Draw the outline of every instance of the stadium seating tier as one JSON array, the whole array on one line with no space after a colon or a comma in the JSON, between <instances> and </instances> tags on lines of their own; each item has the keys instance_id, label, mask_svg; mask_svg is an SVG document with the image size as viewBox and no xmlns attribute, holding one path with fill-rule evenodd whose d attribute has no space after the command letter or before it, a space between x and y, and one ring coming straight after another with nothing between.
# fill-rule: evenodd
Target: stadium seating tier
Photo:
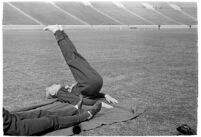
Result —
<instances>
[{"instance_id":1,"label":"stadium seating tier","mask_svg":"<svg viewBox=\"0 0 201 137\"><path fill-rule=\"evenodd\" d=\"M53 24L70 25L154 25L178 25L182 24L189 25L197 25L197 3L193 2L172 2L171 4L177 5L182 11L176 10L170 6L168 2L137 2L125 1L120 3L120 5L116 4L111 1L107 2L93 2L89 3L77 2L57 2L53 3L47 2L35 2L4 2L3 13L3 25L49 25ZM150 5L153 9L148 8L144 3Z\"/></svg>"}]
</instances>

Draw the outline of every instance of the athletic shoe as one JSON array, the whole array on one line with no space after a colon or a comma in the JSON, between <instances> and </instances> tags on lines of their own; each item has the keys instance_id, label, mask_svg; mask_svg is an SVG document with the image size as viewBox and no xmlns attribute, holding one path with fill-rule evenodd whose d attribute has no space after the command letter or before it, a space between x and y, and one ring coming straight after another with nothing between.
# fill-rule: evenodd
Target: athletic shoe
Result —
<instances>
[{"instance_id":1,"label":"athletic shoe","mask_svg":"<svg viewBox=\"0 0 201 137\"><path fill-rule=\"evenodd\" d=\"M102 104L101 102L96 102L92 108L93 109L91 109L88 111L87 111L90 116L88 118L89 121L91 119L101 110Z\"/></svg>"},{"instance_id":2,"label":"athletic shoe","mask_svg":"<svg viewBox=\"0 0 201 137\"><path fill-rule=\"evenodd\" d=\"M61 25L49 25L43 28L44 31L50 31L54 33L58 30L62 29Z\"/></svg>"},{"instance_id":3,"label":"athletic shoe","mask_svg":"<svg viewBox=\"0 0 201 137\"><path fill-rule=\"evenodd\" d=\"M62 31L63 31L63 27L61 25L57 25L59 26L59 30Z\"/></svg>"}]
</instances>

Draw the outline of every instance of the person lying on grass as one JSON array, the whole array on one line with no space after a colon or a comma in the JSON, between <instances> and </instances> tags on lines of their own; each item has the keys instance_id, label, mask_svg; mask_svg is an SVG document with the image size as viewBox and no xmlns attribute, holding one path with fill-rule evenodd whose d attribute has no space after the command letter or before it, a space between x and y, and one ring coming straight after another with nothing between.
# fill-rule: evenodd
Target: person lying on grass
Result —
<instances>
[{"instance_id":1,"label":"person lying on grass","mask_svg":"<svg viewBox=\"0 0 201 137\"><path fill-rule=\"evenodd\" d=\"M24 136L35 135L43 135L46 133L59 129L71 127L76 125L82 122L92 119L101 109L101 102L97 102L88 110L82 110L83 98L81 95L79 102L73 107L63 110L52 111L38 110L30 112L16 112L12 113L7 110L3 108L3 129L4 135Z\"/></svg>"},{"instance_id":2,"label":"person lying on grass","mask_svg":"<svg viewBox=\"0 0 201 137\"><path fill-rule=\"evenodd\" d=\"M73 76L77 83L70 86L62 86L59 84L54 84L49 87L46 88L46 97L49 98L57 98L62 102L67 102L71 104L74 104L78 101L79 97L78 97L81 93L84 97L83 102L86 105L94 105L97 99L100 98L104 98L106 99L108 103L110 103L115 104L119 102L114 98L107 94L101 93L100 92L101 89L103 84L103 80L99 73L93 68L81 54L80 55L72 42L63 30L61 25L49 25L51 26L46 26L43 30L52 32L53 33L55 37L66 62L70 69L73 75ZM108 104L102 102L103 107L110 108L112 108L112 106Z\"/></svg>"}]
</instances>

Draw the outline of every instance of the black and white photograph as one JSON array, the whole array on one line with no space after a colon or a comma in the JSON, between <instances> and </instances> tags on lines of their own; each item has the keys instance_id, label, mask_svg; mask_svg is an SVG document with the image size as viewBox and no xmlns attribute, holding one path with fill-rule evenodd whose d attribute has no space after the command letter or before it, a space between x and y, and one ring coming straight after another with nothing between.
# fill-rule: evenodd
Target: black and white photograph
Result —
<instances>
[{"instance_id":1,"label":"black and white photograph","mask_svg":"<svg viewBox=\"0 0 201 137\"><path fill-rule=\"evenodd\" d=\"M37 0L28 1L2 0L2 102L2 134L8 136L124 136L183 136L198 135L198 44L198 0L181 1L171 0L167 1L149 0L144 1L128 0L51 0L47 1Z\"/></svg>"}]
</instances>

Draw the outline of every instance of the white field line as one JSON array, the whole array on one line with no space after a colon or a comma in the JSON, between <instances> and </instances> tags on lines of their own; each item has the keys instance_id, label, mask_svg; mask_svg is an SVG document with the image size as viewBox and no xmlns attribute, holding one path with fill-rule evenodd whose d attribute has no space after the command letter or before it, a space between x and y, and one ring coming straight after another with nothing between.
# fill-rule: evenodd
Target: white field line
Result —
<instances>
[{"instance_id":1,"label":"white field line","mask_svg":"<svg viewBox=\"0 0 201 137\"><path fill-rule=\"evenodd\" d=\"M36 19L31 16L23 11L12 4L8 2L6 3L18 11L22 14L30 19L38 24L43 25L43 23Z\"/></svg>"},{"instance_id":2,"label":"white field line","mask_svg":"<svg viewBox=\"0 0 201 137\"><path fill-rule=\"evenodd\" d=\"M197 19L191 15L181 9L178 5L174 4L171 4L167 2L169 6L175 10L179 11L179 12L188 17L194 20L195 21L197 21Z\"/></svg>"},{"instance_id":3,"label":"white field line","mask_svg":"<svg viewBox=\"0 0 201 137\"><path fill-rule=\"evenodd\" d=\"M90 7L96 11L104 16L107 16L105 17L109 18L114 21L122 25L124 25L126 24L112 17L101 11L96 8L91 4L91 6Z\"/></svg>"},{"instance_id":4,"label":"white field line","mask_svg":"<svg viewBox=\"0 0 201 137\"><path fill-rule=\"evenodd\" d=\"M69 15L70 16L76 20L86 25L88 25L90 24L77 17L71 14L58 6L53 2L51 2L52 5L60 11L64 13L65 14Z\"/></svg>"},{"instance_id":5,"label":"white field line","mask_svg":"<svg viewBox=\"0 0 201 137\"><path fill-rule=\"evenodd\" d=\"M128 9L121 3L119 3L123 6L122 9L123 9L127 12L145 21L145 22L152 23L150 24L155 25L155 23L139 15Z\"/></svg>"},{"instance_id":6,"label":"white field line","mask_svg":"<svg viewBox=\"0 0 201 137\"><path fill-rule=\"evenodd\" d=\"M149 4L147 3L140 3L145 6L146 5L148 5L152 7L154 9L148 8L151 10L152 10L158 14L166 18L167 19L172 21L178 24L183 25L184 25L184 24L169 17L158 11Z\"/></svg>"}]
</instances>

